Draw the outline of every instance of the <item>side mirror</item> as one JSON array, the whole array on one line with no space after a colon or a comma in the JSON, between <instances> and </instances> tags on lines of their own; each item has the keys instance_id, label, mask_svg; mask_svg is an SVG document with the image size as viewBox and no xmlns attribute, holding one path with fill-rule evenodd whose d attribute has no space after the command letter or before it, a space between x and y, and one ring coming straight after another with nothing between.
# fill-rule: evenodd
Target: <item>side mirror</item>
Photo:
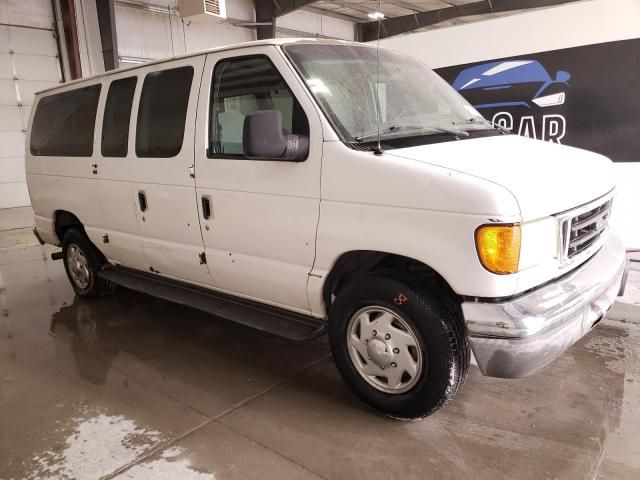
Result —
<instances>
[{"instance_id":1,"label":"side mirror","mask_svg":"<svg viewBox=\"0 0 640 480\"><path fill-rule=\"evenodd\" d=\"M309 148L309 138L303 135L283 135L281 112L273 110L263 110L247 115L244 120L243 131L243 151L245 156L253 158L276 159L295 161L301 161L307 157Z\"/></svg>"},{"instance_id":2,"label":"side mirror","mask_svg":"<svg viewBox=\"0 0 640 480\"><path fill-rule=\"evenodd\" d=\"M556 73L556 77L555 81L561 83L565 83L569 81L571 77L571 74L565 71L559 71Z\"/></svg>"}]
</instances>

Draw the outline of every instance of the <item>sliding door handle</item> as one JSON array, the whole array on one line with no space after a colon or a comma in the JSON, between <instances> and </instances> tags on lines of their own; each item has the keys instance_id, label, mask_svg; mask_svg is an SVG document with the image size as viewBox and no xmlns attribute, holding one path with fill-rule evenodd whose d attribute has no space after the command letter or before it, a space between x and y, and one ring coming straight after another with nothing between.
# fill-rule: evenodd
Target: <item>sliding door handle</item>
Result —
<instances>
[{"instance_id":1,"label":"sliding door handle","mask_svg":"<svg viewBox=\"0 0 640 480\"><path fill-rule=\"evenodd\" d=\"M144 191L138 191L138 197L140 209L143 213L144 212L146 211L148 207L147 203L146 194Z\"/></svg>"},{"instance_id":2,"label":"sliding door handle","mask_svg":"<svg viewBox=\"0 0 640 480\"><path fill-rule=\"evenodd\" d=\"M209 219L211 215L211 208L210 197L208 196L203 196L201 197L202 205L202 210L203 218L205 219Z\"/></svg>"}]
</instances>

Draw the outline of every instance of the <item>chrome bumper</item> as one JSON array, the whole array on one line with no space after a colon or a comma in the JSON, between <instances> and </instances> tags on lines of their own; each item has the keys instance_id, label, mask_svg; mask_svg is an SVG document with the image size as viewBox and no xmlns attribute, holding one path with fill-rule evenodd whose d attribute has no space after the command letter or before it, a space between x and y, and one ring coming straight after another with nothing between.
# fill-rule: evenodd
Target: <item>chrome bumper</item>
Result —
<instances>
[{"instance_id":1,"label":"chrome bumper","mask_svg":"<svg viewBox=\"0 0 640 480\"><path fill-rule=\"evenodd\" d=\"M505 378L520 378L531 374L550 363L591 330L609 309L624 286L626 265L625 245L617 237L611 236L599 252L584 264L564 277L532 292L501 303L464 302L462 306L472 349L480 369L484 375Z\"/></svg>"}]
</instances>

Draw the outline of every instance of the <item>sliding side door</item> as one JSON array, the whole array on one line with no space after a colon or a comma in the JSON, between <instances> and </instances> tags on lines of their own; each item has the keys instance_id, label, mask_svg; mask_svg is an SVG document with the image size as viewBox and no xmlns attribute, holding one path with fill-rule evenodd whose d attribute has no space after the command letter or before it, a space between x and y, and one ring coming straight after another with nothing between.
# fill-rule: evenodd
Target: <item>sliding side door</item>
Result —
<instances>
[{"instance_id":1,"label":"sliding side door","mask_svg":"<svg viewBox=\"0 0 640 480\"><path fill-rule=\"evenodd\" d=\"M134 154L131 172L134 185L135 205L143 249L148 266L147 270L157 274L198 284L209 284L210 278L203 255L203 243L196 204L195 181L193 177L194 149L194 129L199 89L205 59L204 55L142 68L139 72L140 89L137 94L133 113L136 123Z\"/></svg>"}]
</instances>

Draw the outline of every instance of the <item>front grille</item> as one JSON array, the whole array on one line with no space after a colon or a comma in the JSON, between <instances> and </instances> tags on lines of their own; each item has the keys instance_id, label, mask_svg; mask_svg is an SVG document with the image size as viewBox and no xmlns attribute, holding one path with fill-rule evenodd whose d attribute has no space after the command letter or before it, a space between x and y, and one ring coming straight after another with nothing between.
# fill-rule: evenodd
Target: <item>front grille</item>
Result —
<instances>
[{"instance_id":1,"label":"front grille","mask_svg":"<svg viewBox=\"0 0 640 480\"><path fill-rule=\"evenodd\" d=\"M604 232L608 229L608 224L611 210L612 198L602 203L591 204L567 213L561 217L562 244L563 260L568 261L596 244Z\"/></svg>"}]
</instances>

